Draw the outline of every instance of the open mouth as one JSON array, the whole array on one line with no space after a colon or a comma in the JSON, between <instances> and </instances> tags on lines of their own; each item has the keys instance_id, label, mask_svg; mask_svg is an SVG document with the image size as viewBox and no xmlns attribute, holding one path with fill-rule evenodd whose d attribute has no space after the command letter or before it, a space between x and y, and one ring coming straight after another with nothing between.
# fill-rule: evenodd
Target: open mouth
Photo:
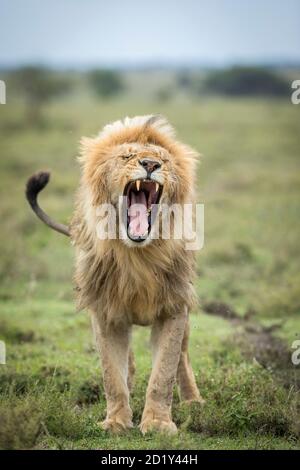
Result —
<instances>
[{"instance_id":1,"label":"open mouth","mask_svg":"<svg viewBox=\"0 0 300 470\"><path fill-rule=\"evenodd\" d=\"M124 189L124 194L127 198L127 236L133 241L138 242L142 242L149 236L154 219L156 215L157 208L162 194L163 186L153 180L147 179L137 180L129 182Z\"/></svg>"}]
</instances>

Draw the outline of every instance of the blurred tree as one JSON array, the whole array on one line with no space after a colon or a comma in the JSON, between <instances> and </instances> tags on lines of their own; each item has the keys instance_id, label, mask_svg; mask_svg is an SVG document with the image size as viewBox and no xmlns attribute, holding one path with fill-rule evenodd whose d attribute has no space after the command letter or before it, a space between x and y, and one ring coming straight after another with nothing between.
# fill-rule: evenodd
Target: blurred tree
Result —
<instances>
[{"instance_id":1,"label":"blurred tree","mask_svg":"<svg viewBox=\"0 0 300 470\"><path fill-rule=\"evenodd\" d=\"M176 78L177 83L179 88L185 89L186 90L191 88L192 86L192 79L191 74L185 71L180 71L182 72L179 72Z\"/></svg>"},{"instance_id":2,"label":"blurred tree","mask_svg":"<svg viewBox=\"0 0 300 470\"><path fill-rule=\"evenodd\" d=\"M42 114L42 106L53 98L70 90L71 86L71 82L67 79L59 76L53 72L43 68L31 66L18 69L11 73L11 79L16 88L24 95L27 104L26 117L30 125L39 125L43 123Z\"/></svg>"},{"instance_id":3,"label":"blurred tree","mask_svg":"<svg viewBox=\"0 0 300 470\"><path fill-rule=\"evenodd\" d=\"M111 70L102 70L94 70L89 72L88 76L90 84L96 94L100 97L104 98L108 98L122 91L125 87L121 76L118 72Z\"/></svg>"},{"instance_id":4,"label":"blurred tree","mask_svg":"<svg viewBox=\"0 0 300 470\"><path fill-rule=\"evenodd\" d=\"M173 95L173 90L169 87L171 86L167 86L159 89L156 94L156 97L159 102L166 102L170 101Z\"/></svg>"},{"instance_id":5,"label":"blurred tree","mask_svg":"<svg viewBox=\"0 0 300 470\"><path fill-rule=\"evenodd\" d=\"M229 69L225 70L211 72L205 79L201 87L203 90L214 93L229 95L245 95L278 96L282 96L288 93L289 88L285 80L273 72L267 69L258 67L234 67Z\"/></svg>"}]
</instances>

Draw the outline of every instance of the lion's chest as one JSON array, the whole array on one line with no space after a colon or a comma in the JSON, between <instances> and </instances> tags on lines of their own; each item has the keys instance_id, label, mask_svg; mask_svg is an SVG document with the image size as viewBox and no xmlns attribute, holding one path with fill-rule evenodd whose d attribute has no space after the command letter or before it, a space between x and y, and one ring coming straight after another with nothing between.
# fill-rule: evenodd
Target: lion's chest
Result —
<instances>
[{"instance_id":1,"label":"lion's chest","mask_svg":"<svg viewBox=\"0 0 300 470\"><path fill-rule=\"evenodd\" d=\"M142 264L129 260L125 263L116 263L111 265L111 269L107 270L104 282L103 288L100 292L101 302L108 310L108 314L110 318L122 317L127 319L130 324L147 325L152 324L154 320L159 314L163 307L162 303L163 291L162 285L165 283L160 282L162 274L147 263Z\"/></svg>"},{"instance_id":2,"label":"lion's chest","mask_svg":"<svg viewBox=\"0 0 300 470\"><path fill-rule=\"evenodd\" d=\"M120 324L125 322L141 325L151 325L158 316L167 315L188 301L191 288L188 279L184 282L184 266L175 266L164 265L159 256L152 256L152 252L147 256L142 257L138 252L133 255L122 256L117 252L112 251L106 255L101 257L98 263L94 252L83 252L82 257L79 253L75 278L78 286L78 304L80 308L91 308L96 310L105 323Z\"/></svg>"},{"instance_id":3,"label":"lion's chest","mask_svg":"<svg viewBox=\"0 0 300 470\"><path fill-rule=\"evenodd\" d=\"M128 280L127 287L120 292L120 297L122 297L122 302L124 306L124 310L129 320L132 324L143 325L147 325L152 324L154 320L159 314L162 307L161 301L162 297L162 289L156 277L147 276L138 279L134 276L129 275Z\"/></svg>"}]
</instances>

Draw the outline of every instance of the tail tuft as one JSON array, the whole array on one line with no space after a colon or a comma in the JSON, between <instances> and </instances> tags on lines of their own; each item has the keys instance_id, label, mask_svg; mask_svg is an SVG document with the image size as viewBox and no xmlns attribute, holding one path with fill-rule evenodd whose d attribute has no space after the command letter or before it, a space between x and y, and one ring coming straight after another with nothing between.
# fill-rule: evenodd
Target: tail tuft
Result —
<instances>
[{"instance_id":1,"label":"tail tuft","mask_svg":"<svg viewBox=\"0 0 300 470\"><path fill-rule=\"evenodd\" d=\"M44 171L40 171L31 176L28 180L26 186L26 197L31 206L32 207L36 206L37 202L37 196L41 190L43 190L46 185L48 184L50 177L50 172Z\"/></svg>"},{"instance_id":2,"label":"tail tuft","mask_svg":"<svg viewBox=\"0 0 300 470\"><path fill-rule=\"evenodd\" d=\"M31 207L37 216L47 225L51 228L67 236L70 236L70 230L66 225L56 222L49 217L41 208L38 203L38 195L43 188L48 184L50 177L50 172L40 171L31 176L28 180L26 184L26 188L25 193L26 193L26 197Z\"/></svg>"}]
</instances>

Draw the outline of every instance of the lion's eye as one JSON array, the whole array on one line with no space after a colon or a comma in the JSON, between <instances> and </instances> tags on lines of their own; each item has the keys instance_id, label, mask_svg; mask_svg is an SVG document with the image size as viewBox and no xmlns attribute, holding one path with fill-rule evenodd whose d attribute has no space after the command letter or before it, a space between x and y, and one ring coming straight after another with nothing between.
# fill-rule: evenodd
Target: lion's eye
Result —
<instances>
[{"instance_id":1,"label":"lion's eye","mask_svg":"<svg viewBox=\"0 0 300 470\"><path fill-rule=\"evenodd\" d=\"M127 161L133 157L135 155L132 153L128 153L130 154L122 155L121 158L125 161Z\"/></svg>"}]
</instances>

